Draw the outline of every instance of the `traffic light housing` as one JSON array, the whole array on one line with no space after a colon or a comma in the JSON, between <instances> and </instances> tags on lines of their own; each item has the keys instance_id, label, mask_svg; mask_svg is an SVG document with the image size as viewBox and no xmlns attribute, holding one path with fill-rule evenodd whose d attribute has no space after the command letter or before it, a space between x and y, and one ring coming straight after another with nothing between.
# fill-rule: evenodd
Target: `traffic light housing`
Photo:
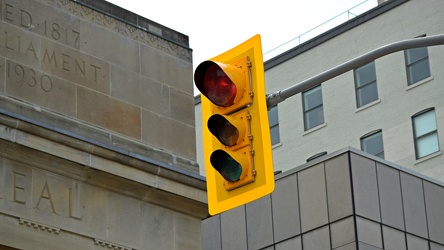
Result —
<instances>
[{"instance_id":1,"label":"traffic light housing","mask_svg":"<svg viewBox=\"0 0 444 250\"><path fill-rule=\"evenodd\" d=\"M209 60L203 62L196 68L194 76L195 84L201 93L204 160L206 172L209 212L213 215L247 203L271 193L274 189L274 174L266 97L261 43L260 36L256 35L245 42Z\"/></svg>"}]
</instances>

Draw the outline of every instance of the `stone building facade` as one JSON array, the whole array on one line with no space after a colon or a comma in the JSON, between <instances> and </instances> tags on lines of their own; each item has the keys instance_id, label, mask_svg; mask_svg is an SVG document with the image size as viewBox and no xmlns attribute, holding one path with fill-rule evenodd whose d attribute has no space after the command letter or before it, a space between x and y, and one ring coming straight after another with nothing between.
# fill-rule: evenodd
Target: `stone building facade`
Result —
<instances>
[{"instance_id":1,"label":"stone building facade","mask_svg":"<svg viewBox=\"0 0 444 250\"><path fill-rule=\"evenodd\" d=\"M101 0L20 0L1 0L0 47L0 249L200 249L200 221L207 216L205 179L198 174L194 145L195 138L191 51L187 36Z\"/></svg>"}]
</instances>

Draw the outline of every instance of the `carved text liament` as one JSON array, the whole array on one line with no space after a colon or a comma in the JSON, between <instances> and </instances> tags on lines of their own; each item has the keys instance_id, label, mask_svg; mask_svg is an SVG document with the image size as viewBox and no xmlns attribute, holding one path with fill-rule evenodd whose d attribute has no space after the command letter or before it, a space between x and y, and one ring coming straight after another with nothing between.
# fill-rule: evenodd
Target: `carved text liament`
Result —
<instances>
[{"instance_id":1,"label":"carved text liament","mask_svg":"<svg viewBox=\"0 0 444 250\"><path fill-rule=\"evenodd\" d=\"M62 51L42 46L40 56L38 53L35 45L32 41L25 39L19 35L15 35L6 30L2 33L0 33L0 46L8 50L25 56L30 59L39 61L54 69L58 69L60 71L53 73L58 75L63 78L64 78L70 74L72 74L83 79L95 82L100 81L101 67L85 60L78 58L69 51Z\"/></svg>"},{"instance_id":2,"label":"carved text liament","mask_svg":"<svg viewBox=\"0 0 444 250\"><path fill-rule=\"evenodd\" d=\"M15 6L11 3L6 3L3 5L4 11L3 21L0 25L0 52L6 57L20 63L25 63L34 67L40 65L38 69L45 72L78 84L84 85L100 91L107 92L108 78L108 63L83 53L78 50L80 41L80 31L78 25L73 25L62 20L48 20L35 18L30 10L26 10Z\"/></svg>"}]
</instances>

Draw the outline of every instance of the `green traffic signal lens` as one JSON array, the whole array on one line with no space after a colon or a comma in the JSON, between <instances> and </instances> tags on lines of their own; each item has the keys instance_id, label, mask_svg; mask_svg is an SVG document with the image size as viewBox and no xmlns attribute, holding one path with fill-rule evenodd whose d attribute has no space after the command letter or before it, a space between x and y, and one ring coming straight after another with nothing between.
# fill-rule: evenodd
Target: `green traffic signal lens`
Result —
<instances>
[{"instance_id":1,"label":"green traffic signal lens","mask_svg":"<svg viewBox=\"0 0 444 250\"><path fill-rule=\"evenodd\" d=\"M229 154L222 150L217 150L215 151L214 151L210 158L211 163L214 168L221 174L224 179L231 182L238 181L240 178L242 174L242 165L231 157Z\"/></svg>"}]
</instances>

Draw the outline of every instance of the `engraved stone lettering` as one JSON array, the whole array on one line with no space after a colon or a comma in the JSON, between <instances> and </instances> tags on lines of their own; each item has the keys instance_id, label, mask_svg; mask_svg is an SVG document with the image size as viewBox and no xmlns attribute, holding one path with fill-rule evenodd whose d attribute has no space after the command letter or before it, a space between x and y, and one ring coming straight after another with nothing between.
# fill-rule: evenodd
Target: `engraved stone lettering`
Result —
<instances>
[{"instance_id":1,"label":"engraved stone lettering","mask_svg":"<svg viewBox=\"0 0 444 250\"><path fill-rule=\"evenodd\" d=\"M26 204L25 193L25 188L24 183L23 183L26 176L25 174L19 173L14 171L12 172L13 178L13 194L12 201L21 204Z\"/></svg>"},{"instance_id":2,"label":"engraved stone lettering","mask_svg":"<svg viewBox=\"0 0 444 250\"><path fill-rule=\"evenodd\" d=\"M75 68L76 66L75 70L76 72L80 72L81 76L83 77L85 74L85 61L82 61L82 65L81 66L77 60L75 62ZM77 71L78 70L80 71Z\"/></svg>"},{"instance_id":3,"label":"engraved stone lettering","mask_svg":"<svg viewBox=\"0 0 444 250\"><path fill-rule=\"evenodd\" d=\"M34 208L39 209L40 203L42 200L43 199L47 200L49 202L51 210L52 213L57 214L55 210L53 199L52 199L50 190L47 182L45 182L45 184L40 195L36 205Z\"/></svg>"},{"instance_id":4,"label":"engraved stone lettering","mask_svg":"<svg viewBox=\"0 0 444 250\"><path fill-rule=\"evenodd\" d=\"M3 5L4 11L4 15L3 19L11 24L28 30L32 32L75 48L79 48L80 44L80 33L79 29L80 25L80 20L77 19L73 20L72 17L65 13L61 12L57 13L57 15L47 14L48 13L52 13L47 6L34 1L24 3L24 1L17 2L13 2L13 0L6 0Z\"/></svg>"},{"instance_id":5,"label":"engraved stone lettering","mask_svg":"<svg viewBox=\"0 0 444 250\"><path fill-rule=\"evenodd\" d=\"M22 27L29 28L32 26L32 18L29 12L28 12L24 10L20 9L20 18L21 22L20 23Z\"/></svg>"},{"instance_id":6,"label":"engraved stone lettering","mask_svg":"<svg viewBox=\"0 0 444 250\"><path fill-rule=\"evenodd\" d=\"M3 69L5 81L5 92L9 95L28 102L71 116L75 116L76 108L75 96L76 90L76 85L72 83L46 73L35 68L8 60L6 60L4 69ZM48 59L52 57L48 54Z\"/></svg>"},{"instance_id":7,"label":"engraved stone lettering","mask_svg":"<svg viewBox=\"0 0 444 250\"><path fill-rule=\"evenodd\" d=\"M30 42L26 51L25 52L26 55L28 55L28 53L32 53L32 56L33 54L35 60L37 60L37 55L33 44L31 43L33 42Z\"/></svg>"},{"instance_id":8,"label":"engraved stone lettering","mask_svg":"<svg viewBox=\"0 0 444 250\"><path fill-rule=\"evenodd\" d=\"M42 47L41 70L47 73L47 75L53 75L104 93L109 93L109 64L98 59L62 45L58 44L46 39L47 40L42 40Z\"/></svg>"},{"instance_id":9,"label":"engraved stone lettering","mask_svg":"<svg viewBox=\"0 0 444 250\"><path fill-rule=\"evenodd\" d=\"M97 82L98 80L98 76L97 74L98 70L102 69L98 66L91 64L91 67L94 68L94 81Z\"/></svg>"},{"instance_id":10,"label":"engraved stone lettering","mask_svg":"<svg viewBox=\"0 0 444 250\"><path fill-rule=\"evenodd\" d=\"M98 82L98 76L100 69L102 68L98 66L91 63L87 65L84 60L73 57L68 54L63 52L59 52L55 50L50 51L48 48L45 48L43 60L44 63L52 64L51 65L56 68L60 68L68 72L73 72L77 76L84 78L88 76L84 73L89 67L90 74L89 78L95 82ZM85 65L87 67L85 70Z\"/></svg>"},{"instance_id":11,"label":"engraved stone lettering","mask_svg":"<svg viewBox=\"0 0 444 250\"><path fill-rule=\"evenodd\" d=\"M6 30L5 33L5 46L7 49L14 50L14 48L11 44L10 46L10 42L12 45L12 42L10 41L11 37L10 39L9 34ZM18 46L17 51L20 46L19 43L17 43L17 48ZM18 41L20 40L18 36L17 39L18 37Z\"/></svg>"},{"instance_id":12,"label":"engraved stone lettering","mask_svg":"<svg viewBox=\"0 0 444 250\"><path fill-rule=\"evenodd\" d=\"M5 168L0 165L0 194L0 210L5 212L5 209L20 209L17 211L28 211L33 210L35 215L41 213L62 219L67 219L71 220L82 221L84 217L85 205L82 200L82 184L72 180L61 178L56 175L49 175L43 171L30 168L20 164L20 169L16 169L19 165L8 160L8 165L5 161ZM3 193L11 195L6 196L8 204L4 203L1 196ZM8 181L1 183L5 179L1 177L8 172ZM7 167L9 172L4 171Z\"/></svg>"},{"instance_id":13,"label":"engraved stone lettering","mask_svg":"<svg viewBox=\"0 0 444 250\"><path fill-rule=\"evenodd\" d=\"M30 75L30 80L27 80L26 82L30 87L34 87L37 83L36 74L35 70L31 69L29 69L30 74L31 76Z\"/></svg>"},{"instance_id":14,"label":"engraved stone lettering","mask_svg":"<svg viewBox=\"0 0 444 250\"><path fill-rule=\"evenodd\" d=\"M49 50L45 49L43 58L43 62L46 62L50 64L54 64L55 67L58 67L57 62L55 55L55 53L53 50L50 56L48 53L48 51Z\"/></svg>"},{"instance_id":15,"label":"engraved stone lettering","mask_svg":"<svg viewBox=\"0 0 444 250\"><path fill-rule=\"evenodd\" d=\"M27 31L23 29L17 28L8 24L4 22L0 22L0 53L3 57L10 58L14 60L31 66L38 67L41 63L41 50L41 46L40 37Z\"/></svg>"},{"instance_id":16,"label":"engraved stone lettering","mask_svg":"<svg viewBox=\"0 0 444 250\"><path fill-rule=\"evenodd\" d=\"M29 65L46 73L48 77L44 76L41 80L45 85L44 89L47 93L51 88L51 81L50 76L53 75L68 81L73 82L104 93L109 93L109 64L99 59L83 53L75 49L70 48L59 43L55 43L48 39L38 39L38 37L28 32L0 22L0 53L6 57L18 62L22 65ZM23 72L17 66L17 73ZM57 24L53 27L59 27Z\"/></svg>"},{"instance_id":17,"label":"engraved stone lettering","mask_svg":"<svg viewBox=\"0 0 444 250\"><path fill-rule=\"evenodd\" d=\"M46 92L50 92L52 90L53 86L52 79L47 75L42 75L40 78L40 82L42 90Z\"/></svg>"},{"instance_id":18,"label":"engraved stone lettering","mask_svg":"<svg viewBox=\"0 0 444 250\"><path fill-rule=\"evenodd\" d=\"M67 71L70 71L69 66L69 58L70 56L66 54L62 53L62 68Z\"/></svg>"},{"instance_id":19,"label":"engraved stone lettering","mask_svg":"<svg viewBox=\"0 0 444 250\"><path fill-rule=\"evenodd\" d=\"M31 68L18 64L8 61L6 64L6 74L8 81L20 85L26 83L28 86L33 87L37 85L45 92L50 92L53 87L53 82L51 78L47 75L43 73L38 72Z\"/></svg>"},{"instance_id":20,"label":"engraved stone lettering","mask_svg":"<svg viewBox=\"0 0 444 250\"><path fill-rule=\"evenodd\" d=\"M6 3L5 6L5 20L10 21L8 22L13 22L14 18L13 20L13 13L12 11L14 7L11 5Z\"/></svg>"},{"instance_id":21,"label":"engraved stone lettering","mask_svg":"<svg viewBox=\"0 0 444 250\"><path fill-rule=\"evenodd\" d=\"M21 36L16 36L5 30L3 38L4 47L8 49L9 50L20 53L26 55L31 55L36 61L38 58L37 53L35 48L33 42L26 39L22 39Z\"/></svg>"},{"instance_id":22,"label":"engraved stone lettering","mask_svg":"<svg viewBox=\"0 0 444 250\"><path fill-rule=\"evenodd\" d=\"M79 211L81 207L80 204L80 194L79 190L78 183L75 183L75 188L69 188L69 217L75 219L80 220L83 218L83 214Z\"/></svg>"},{"instance_id":23,"label":"engraved stone lettering","mask_svg":"<svg viewBox=\"0 0 444 250\"><path fill-rule=\"evenodd\" d=\"M20 26L24 27L25 28L30 28L32 25L32 17L30 13L29 12L22 9L19 9ZM14 10L15 10L14 6L6 3L5 6L5 20L10 22L14 22L15 21L14 16Z\"/></svg>"}]
</instances>

